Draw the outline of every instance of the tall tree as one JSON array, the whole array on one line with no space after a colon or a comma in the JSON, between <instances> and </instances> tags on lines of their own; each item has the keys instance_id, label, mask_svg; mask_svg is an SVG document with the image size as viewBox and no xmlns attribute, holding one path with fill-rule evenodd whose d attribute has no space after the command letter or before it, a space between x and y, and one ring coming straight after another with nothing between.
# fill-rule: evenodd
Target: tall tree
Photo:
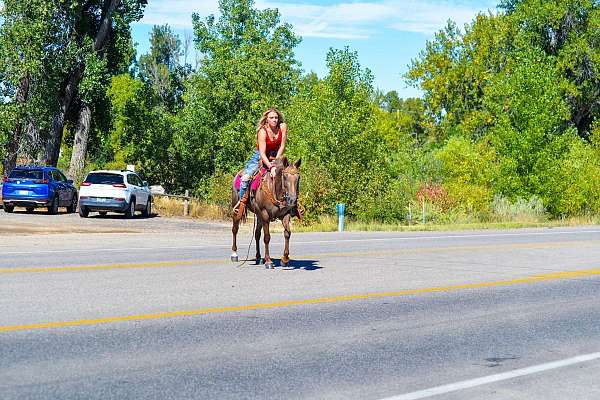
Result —
<instances>
[{"instance_id":1,"label":"tall tree","mask_svg":"<svg viewBox=\"0 0 600 400\"><path fill-rule=\"evenodd\" d=\"M219 0L221 14L218 20L212 15L203 20L195 13L193 19L196 46L203 57L197 72L190 78L184 98L186 104L181 113L182 123L174 140L179 154L183 157L185 167L190 169L180 174L198 180L200 176L211 174L217 169L229 171L239 167L254 146L256 121L264 110L273 106L283 109L289 102L299 74L298 63L295 59L293 50L300 40L292 31L291 25L280 22L279 11L271 9L256 10L252 0Z\"/></svg>"},{"instance_id":2,"label":"tall tree","mask_svg":"<svg viewBox=\"0 0 600 400\"><path fill-rule=\"evenodd\" d=\"M150 35L150 52L141 56L139 63L139 73L142 80L149 84L156 94L162 105L166 106L168 110L172 112L178 109L182 106L182 97L184 89L184 83L191 71L191 66L188 64L181 65L180 61L182 54L181 41L178 36L174 34L168 25L154 26Z\"/></svg>"},{"instance_id":3,"label":"tall tree","mask_svg":"<svg viewBox=\"0 0 600 400\"><path fill-rule=\"evenodd\" d=\"M514 25L519 27L520 48L536 47L552 57L562 76L569 81L565 92L571 112L571 120L581 137L589 140L594 119L600 118L600 3L596 0L566 0L558 1L536 0L505 0L500 3Z\"/></svg>"},{"instance_id":4,"label":"tall tree","mask_svg":"<svg viewBox=\"0 0 600 400\"><path fill-rule=\"evenodd\" d=\"M314 210L321 211L333 210L335 202L343 202L349 205L348 212L354 215L358 188L364 188L371 177L385 168L375 168L376 163L380 160L383 142L375 131L375 105L371 103L373 92L372 82L373 77L370 71L362 68L358 60L358 54L346 48L341 50L330 49L326 60L329 73L323 80L314 81L310 77L304 80L287 111L294 134L290 136L289 153L297 157L302 157L304 164L306 196L307 206Z\"/></svg>"},{"instance_id":5,"label":"tall tree","mask_svg":"<svg viewBox=\"0 0 600 400\"><path fill-rule=\"evenodd\" d=\"M110 80L110 76L118 75L128 71L135 59L135 52L131 38L130 23L140 18L144 3L132 1L123 3L123 10L115 14L104 45L98 51L93 50L90 41L90 50L84 55L83 64L85 70L78 89L78 95L73 107L76 111L74 121L75 129L68 175L74 179L82 178L92 127L101 124L94 124L94 119L104 121L109 119L104 115L109 112L107 105L106 93ZM103 128L108 131L108 125Z\"/></svg>"},{"instance_id":6,"label":"tall tree","mask_svg":"<svg viewBox=\"0 0 600 400\"><path fill-rule=\"evenodd\" d=\"M75 55L66 69L67 73L59 98L57 109L53 119L52 128L46 147L46 160L49 165L57 165L63 133L65 118L74 100L78 94L80 83L84 76L86 68L85 60L87 54L101 52L110 45L110 41L118 39L113 35L115 20L119 19L127 25L137 19L141 18L141 13L147 2L146 0L91 0L83 2L74 2L68 10L67 27L70 39L68 46Z\"/></svg>"},{"instance_id":7,"label":"tall tree","mask_svg":"<svg viewBox=\"0 0 600 400\"><path fill-rule=\"evenodd\" d=\"M60 24L55 22L60 10L56 1L34 0L26 2L15 0L6 0L3 7L0 11L0 17L3 21L0 28L0 76L2 80L0 84L0 96L5 97L2 118L10 120L13 125L11 130L7 132L6 151L3 168L7 174L15 165L25 130L35 113L42 113L40 102L33 101L34 97L41 98L41 94L47 87L52 85L53 75L46 69L56 58L56 51L46 45L60 39Z\"/></svg>"}]
</instances>

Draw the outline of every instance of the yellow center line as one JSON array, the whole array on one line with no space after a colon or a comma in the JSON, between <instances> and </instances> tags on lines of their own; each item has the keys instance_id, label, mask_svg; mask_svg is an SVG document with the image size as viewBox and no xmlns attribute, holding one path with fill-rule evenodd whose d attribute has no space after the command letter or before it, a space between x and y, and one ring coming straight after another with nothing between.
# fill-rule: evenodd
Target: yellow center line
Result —
<instances>
[{"instance_id":1,"label":"yellow center line","mask_svg":"<svg viewBox=\"0 0 600 400\"><path fill-rule=\"evenodd\" d=\"M201 260L162 261L137 263L124 263L114 264L92 265L67 266L55 267L33 267L11 268L0 268L0 274L25 273L39 273L48 272L71 271L99 270L122 269L149 268L163 268L185 266L192 266L201 264L224 263L224 260L220 259L205 259Z\"/></svg>"},{"instance_id":2,"label":"yellow center line","mask_svg":"<svg viewBox=\"0 0 600 400\"><path fill-rule=\"evenodd\" d=\"M431 248L410 248L386 250L360 251L338 252L330 252L315 254L304 254L300 257L310 259L330 257L342 257L373 256L378 257L402 254L418 254L437 253L447 251L457 252L478 250L495 251L542 249L553 249L573 246L574 242L547 242L545 243L534 243L499 245L454 246ZM166 268L192 266L207 264L231 264L229 260L225 259L199 259L195 260L165 261L92 265L58 266L54 267L34 267L0 268L0 274L33 273L43 273L67 271L86 271L120 269L153 268ZM592 240L594 241L580 241L576 242L578 246L585 245L596 246L600 241Z\"/></svg>"},{"instance_id":3,"label":"yellow center line","mask_svg":"<svg viewBox=\"0 0 600 400\"><path fill-rule=\"evenodd\" d=\"M586 270L556 272L509 280L470 283L437 287L375 293L316 298L310 299L285 301L236 306L208 308L184 311L165 312L101 318L28 324L22 325L0 326L0 332L18 331L90 325L128 321L136 321L213 314L241 311L278 308L305 305L331 303L367 299L397 297L442 292L449 292L470 289L542 282L580 277L590 277L600 275L600 269L588 269Z\"/></svg>"}]
</instances>

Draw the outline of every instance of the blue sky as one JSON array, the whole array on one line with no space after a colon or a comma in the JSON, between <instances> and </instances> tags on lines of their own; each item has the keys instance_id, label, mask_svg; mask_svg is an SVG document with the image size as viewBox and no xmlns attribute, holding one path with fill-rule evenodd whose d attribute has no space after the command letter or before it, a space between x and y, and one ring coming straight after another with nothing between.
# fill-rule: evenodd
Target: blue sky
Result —
<instances>
[{"instance_id":1,"label":"blue sky","mask_svg":"<svg viewBox=\"0 0 600 400\"><path fill-rule=\"evenodd\" d=\"M449 18L461 26L470 21L479 13L496 12L497 0L331 0L255 0L255 9L278 8L283 21L292 24L295 33L302 37L302 42L294 51L305 72L314 71L321 77L326 75L325 56L330 47L341 49L346 46L357 52L362 67L371 69L375 78L375 86L384 91L396 90L403 97L420 96L418 89L407 87L402 77L411 61L425 48L426 41L432 39L435 32L443 28ZM133 25L134 41L138 43L138 55L147 52L149 47L148 35L153 25L169 24L183 41L186 34L192 36L191 14L196 11L203 19L210 14L219 15L217 0L149 0L143 19Z\"/></svg>"}]
</instances>

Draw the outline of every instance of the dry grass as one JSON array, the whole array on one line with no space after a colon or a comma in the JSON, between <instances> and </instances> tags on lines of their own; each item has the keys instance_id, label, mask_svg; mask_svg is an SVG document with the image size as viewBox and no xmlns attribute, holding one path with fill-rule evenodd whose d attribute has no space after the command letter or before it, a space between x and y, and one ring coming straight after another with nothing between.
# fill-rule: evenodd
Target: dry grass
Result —
<instances>
[{"instance_id":1,"label":"dry grass","mask_svg":"<svg viewBox=\"0 0 600 400\"><path fill-rule=\"evenodd\" d=\"M349 231L441 231L464 230L507 229L541 227L551 227L593 225L600 224L600 216L591 216L587 217L576 217L564 219L540 222L523 220L519 221L497 222L447 223L449 224L414 224L410 225L402 224L385 224L374 221L368 222L355 221L346 219L345 223L344 230ZM299 232L328 232L337 231L338 227L338 223L337 216L330 216L326 215L318 218L316 222L307 225L296 223L294 226L294 231Z\"/></svg>"},{"instance_id":2,"label":"dry grass","mask_svg":"<svg viewBox=\"0 0 600 400\"><path fill-rule=\"evenodd\" d=\"M424 225L419 223L410 225L382 223L374 221L364 222L346 219L345 224L345 231L441 231L487 229L504 229L538 227L551 227L593 225L600 224L600 216L584 216L548 221L537 221L526 218L511 221L495 222L468 222L464 220L458 219L452 223L442 224L428 223ZM189 205L189 217L217 221L230 221L230 210L192 198ZM309 223L305 223L293 218L292 223L294 232L332 232L338 229L338 216L324 215ZM163 216L183 216L184 201L181 199L156 196L154 200L154 211ZM271 224L272 232L279 232L283 230L281 223L277 221ZM254 215L250 212L247 224L252 224Z\"/></svg>"},{"instance_id":3,"label":"dry grass","mask_svg":"<svg viewBox=\"0 0 600 400\"><path fill-rule=\"evenodd\" d=\"M200 200L192 198L189 202L188 213L188 217L211 220L224 220L229 218L229 211L213 204L209 204ZM184 200L181 199L155 195L153 207L156 213L162 216L184 216Z\"/></svg>"}]
</instances>

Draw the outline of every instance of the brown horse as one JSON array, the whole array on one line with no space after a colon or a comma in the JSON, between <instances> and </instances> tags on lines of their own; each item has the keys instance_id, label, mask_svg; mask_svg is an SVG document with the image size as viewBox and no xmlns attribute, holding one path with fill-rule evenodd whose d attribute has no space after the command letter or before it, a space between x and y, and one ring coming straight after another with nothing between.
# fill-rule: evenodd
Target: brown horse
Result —
<instances>
[{"instance_id":1,"label":"brown horse","mask_svg":"<svg viewBox=\"0 0 600 400\"><path fill-rule=\"evenodd\" d=\"M260 247L261 228L264 232L265 253L264 262L267 269L274 268L269 251L270 234L269 229L269 223L278 219L283 222L285 243L284 253L281 262L281 266L287 266L289 262L289 240L291 235L290 224L291 217L297 215L300 174L299 170L301 159L290 165L286 156L272 161L276 168L276 173L273 179L268 172L263 176L259 187L254 195L250 194L247 208L255 214L256 218L255 238L256 242L256 262L260 263L261 258ZM238 259L236 238L239 229L240 219L234 216L232 229L233 237L231 260L237 263ZM232 186L232 207L239 201L239 192Z\"/></svg>"}]
</instances>

